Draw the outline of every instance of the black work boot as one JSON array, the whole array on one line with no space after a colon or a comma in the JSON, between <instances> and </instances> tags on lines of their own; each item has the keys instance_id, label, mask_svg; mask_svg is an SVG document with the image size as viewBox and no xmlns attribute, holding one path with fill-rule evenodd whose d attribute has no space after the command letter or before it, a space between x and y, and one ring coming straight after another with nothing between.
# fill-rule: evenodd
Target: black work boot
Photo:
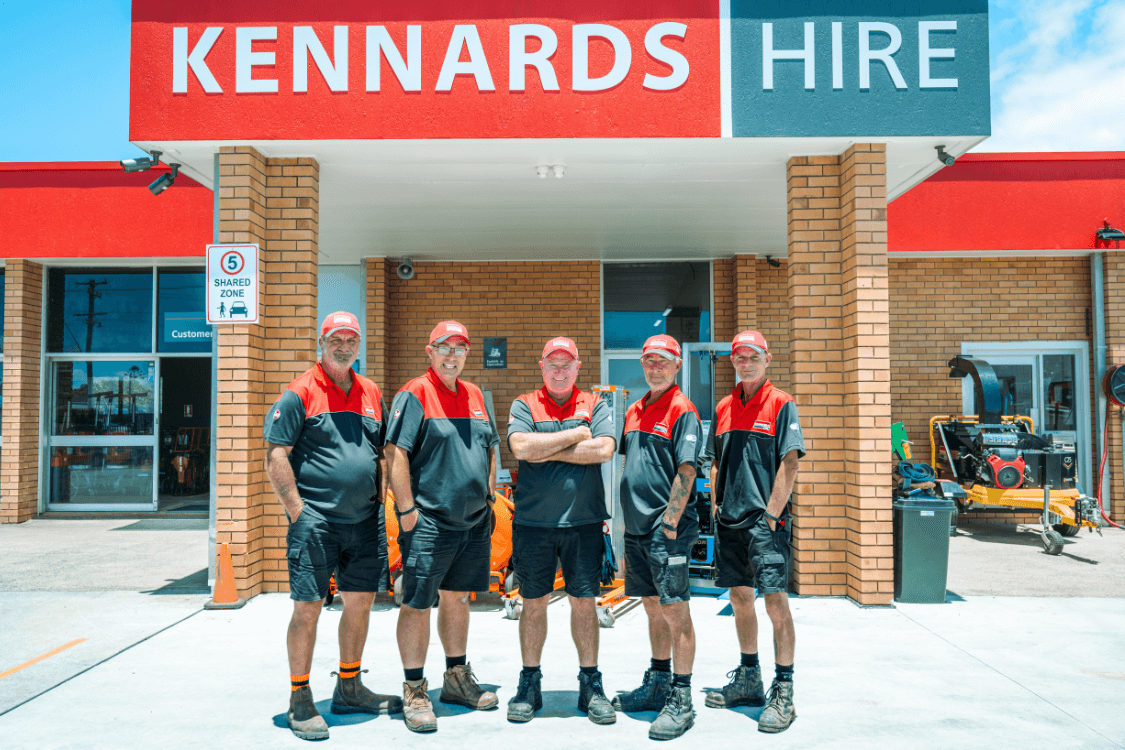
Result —
<instances>
[{"instance_id":1,"label":"black work boot","mask_svg":"<svg viewBox=\"0 0 1125 750\"><path fill-rule=\"evenodd\" d=\"M335 672L331 673L338 678L332 699L331 710L335 713L347 714L352 713L391 714L403 712L403 701L399 697L373 693L362 684L360 674L350 678L342 678Z\"/></svg>"},{"instance_id":2,"label":"black work boot","mask_svg":"<svg viewBox=\"0 0 1125 750\"><path fill-rule=\"evenodd\" d=\"M675 739L683 734L694 725L694 716L690 687L671 686L667 701L662 709L650 727L649 734L650 739L665 740Z\"/></svg>"},{"instance_id":3,"label":"black work boot","mask_svg":"<svg viewBox=\"0 0 1125 750\"><path fill-rule=\"evenodd\" d=\"M767 705L760 715L758 725L759 731L771 733L778 733L787 729L796 720L796 714L793 701L793 683L789 681L779 681L775 679L770 688Z\"/></svg>"},{"instance_id":4,"label":"black work boot","mask_svg":"<svg viewBox=\"0 0 1125 750\"><path fill-rule=\"evenodd\" d=\"M578 676L580 688L577 707L579 711L586 712L589 719L596 724L611 724L616 722L616 712L605 694L600 671L590 674L580 672Z\"/></svg>"},{"instance_id":5,"label":"black work boot","mask_svg":"<svg viewBox=\"0 0 1125 750\"><path fill-rule=\"evenodd\" d=\"M318 712L312 700L311 688L306 685L291 691L290 707L287 716L287 723L294 735L301 739L308 740L316 740L327 739L329 735L328 727L324 719Z\"/></svg>"},{"instance_id":6,"label":"black work boot","mask_svg":"<svg viewBox=\"0 0 1125 750\"><path fill-rule=\"evenodd\" d=\"M708 707L719 708L730 708L738 706L763 706L766 702L765 694L759 666L750 667L742 665L728 673L729 683L719 691L709 691L704 702Z\"/></svg>"},{"instance_id":7,"label":"black work boot","mask_svg":"<svg viewBox=\"0 0 1125 750\"><path fill-rule=\"evenodd\" d=\"M532 672L521 671L516 695L510 700L507 713L508 720L514 722L528 722L534 718L535 711L540 710L543 705L541 690L541 684L542 672L538 671Z\"/></svg>"},{"instance_id":8,"label":"black work boot","mask_svg":"<svg viewBox=\"0 0 1125 750\"><path fill-rule=\"evenodd\" d=\"M641 686L634 690L626 693L620 693L613 698L611 704L617 711L634 712L653 710L659 711L665 705L672 681L672 674L668 672L662 672L649 669L645 673Z\"/></svg>"}]
</instances>

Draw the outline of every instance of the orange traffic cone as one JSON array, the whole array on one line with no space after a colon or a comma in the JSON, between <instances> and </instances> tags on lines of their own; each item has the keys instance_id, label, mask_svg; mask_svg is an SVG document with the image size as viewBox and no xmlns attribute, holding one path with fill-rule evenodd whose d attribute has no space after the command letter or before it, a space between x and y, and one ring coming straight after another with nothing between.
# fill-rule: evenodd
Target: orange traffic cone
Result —
<instances>
[{"instance_id":1,"label":"orange traffic cone","mask_svg":"<svg viewBox=\"0 0 1125 750\"><path fill-rule=\"evenodd\" d=\"M217 571L212 601L204 603L204 609L237 609L243 607L246 603L246 599L237 597L234 579L231 555L227 543L217 544L217 554L218 558Z\"/></svg>"}]
</instances>

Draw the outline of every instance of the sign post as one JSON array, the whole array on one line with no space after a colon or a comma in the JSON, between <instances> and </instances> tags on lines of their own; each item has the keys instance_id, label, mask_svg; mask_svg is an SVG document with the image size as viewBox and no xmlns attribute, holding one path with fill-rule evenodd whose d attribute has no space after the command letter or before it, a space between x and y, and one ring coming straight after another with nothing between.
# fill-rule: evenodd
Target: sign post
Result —
<instances>
[{"instance_id":1,"label":"sign post","mask_svg":"<svg viewBox=\"0 0 1125 750\"><path fill-rule=\"evenodd\" d=\"M207 247L207 322L211 324L238 323L259 323L258 294L258 244L214 244Z\"/></svg>"}]
</instances>

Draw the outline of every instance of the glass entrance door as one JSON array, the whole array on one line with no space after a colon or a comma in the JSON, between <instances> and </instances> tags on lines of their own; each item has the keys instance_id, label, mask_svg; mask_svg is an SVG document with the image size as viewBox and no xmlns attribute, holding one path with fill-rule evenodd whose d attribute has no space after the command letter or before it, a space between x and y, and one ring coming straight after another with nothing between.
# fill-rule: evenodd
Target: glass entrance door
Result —
<instances>
[{"instance_id":1,"label":"glass entrance door","mask_svg":"<svg viewBox=\"0 0 1125 750\"><path fill-rule=\"evenodd\" d=\"M1040 436L1054 436L1054 441L1075 445L1078 459L1078 484L1084 491L1093 489L1089 482L1092 475L1089 378L1087 367L1089 356L1085 342L1045 342L1041 344L962 344L962 353L988 362L993 368L1000 384L1002 413L1006 415L1021 415L1031 417ZM979 414L980 406L976 401L972 378L965 377L962 383L962 406L964 414Z\"/></svg>"}]
</instances>

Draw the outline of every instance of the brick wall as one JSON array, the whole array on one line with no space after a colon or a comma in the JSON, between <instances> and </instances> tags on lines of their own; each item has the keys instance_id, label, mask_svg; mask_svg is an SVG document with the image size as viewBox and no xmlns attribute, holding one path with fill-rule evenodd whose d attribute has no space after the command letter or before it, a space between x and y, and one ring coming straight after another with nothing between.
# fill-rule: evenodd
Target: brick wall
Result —
<instances>
[{"instance_id":1,"label":"brick wall","mask_svg":"<svg viewBox=\"0 0 1125 750\"><path fill-rule=\"evenodd\" d=\"M1107 368L1115 364L1125 363L1125 258L1119 253L1103 253L1103 279L1106 316ZM1112 482L1110 489L1110 518L1119 524L1125 523L1125 466L1122 461L1122 435L1124 415L1121 408L1111 404L1108 409L1108 445L1109 457L1107 464ZM1095 387L1095 392L1102 387L1099 382Z\"/></svg>"},{"instance_id":2,"label":"brick wall","mask_svg":"<svg viewBox=\"0 0 1125 750\"><path fill-rule=\"evenodd\" d=\"M736 258L726 258L713 260L714 325L713 338L716 342L731 341L738 331L738 306L744 295L737 285Z\"/></svg>"},{"instance_id":3,"label":"brick wall","mask_svg":"<svg viewBox=\"0 0 1125 750\"><path fill-rule=\"evenodd\" d=\"M894 421L903 421L918 460L930 461L928 420L935 415L962 414L962 381L948 377L947 360L960 353L962 342L1091 341L1086 329L1086 311L1092 307L1089 260L1083 257L1069 258L894 259L890 263L892 413ZM989 513L987 521L1036 522L1036 513ZM1107 272L1106 308L1111 308L1119 298L1109 287ZM1125 337L1120 335L1119 356L1125 356ZM1091 382L1094 398L1100 385ZM1112 474L1118 487L1119 472ZM973 518L987 519L975 511Z\"/></svg>"},{"instance_id":4,"label":"brick wall","mask_svg":"<svg viewBox=\"0 0 1125 750\"><path fill-rule=\"evenodd\" d=\"M38 511L39 408L41 359L41 321L43 282L42 266L25 260L8 259L5 264L3 413L2 418L3 446L0 461L0 523L21 523L35 517Z\"/></svg>"},{"instance_id":5,"label":"brick wall","mask_svg":"<svg viewBox=\"0 0 1125 750\"><path fill-rule=\"evenodd\" d=\"M217 469L217 542L230 544L237 588L240 596L288 589L285 550L287 521L264 472L265 445L261 435L266 410L290 381L313 364L316 350L317 243L318 231L318 166L313 159L267 159L249 147L223 147L220 154L219 241L223 243L255 243L259 244L260 324L222 326L219 335Z\"/></svg>"}]
</instances>

